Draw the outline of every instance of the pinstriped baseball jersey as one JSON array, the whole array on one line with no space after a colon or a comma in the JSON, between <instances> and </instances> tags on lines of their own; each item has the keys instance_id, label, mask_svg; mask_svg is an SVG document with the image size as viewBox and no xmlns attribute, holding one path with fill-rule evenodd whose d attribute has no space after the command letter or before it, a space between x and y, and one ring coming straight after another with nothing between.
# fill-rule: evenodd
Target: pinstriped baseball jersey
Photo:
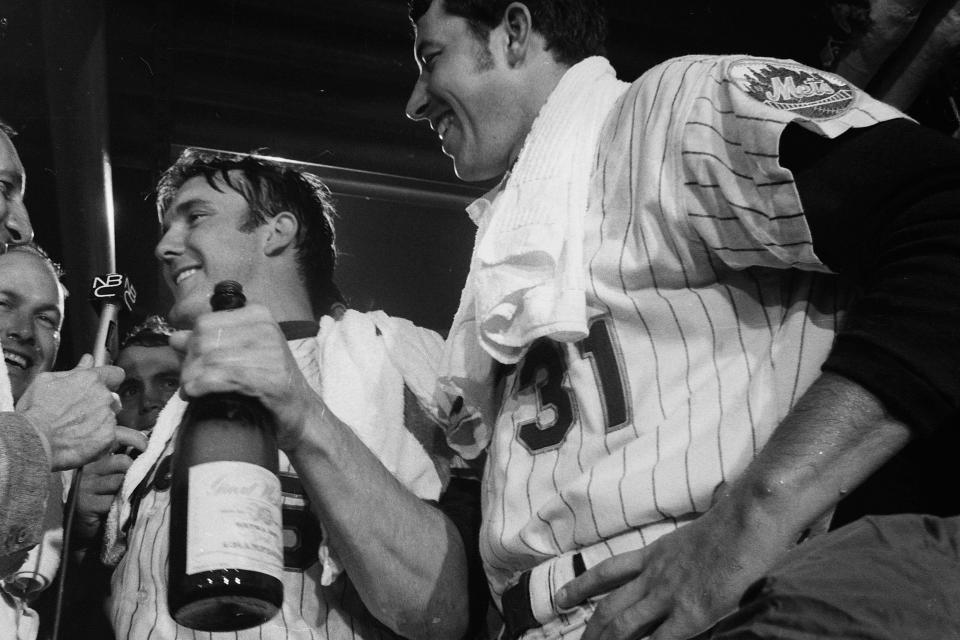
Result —
<instances>
[{"instance_id":1,"label":"pinstriped baseball jersey","mask_svg":"<svg viewBox=\"0 0 960 640\"><path fill-rule=\"evenodd\" d=\"M397 637L370 615L345 572L329 586L321 586L322 565L317 561L321 530L309 508L308 499L294 469L283 453L279 453L284 535L284 601L280 613L262 626L238 632L220 633L199 632L176 624L167 609L167 576L170 508L170 457L175 441L172 437L154 468L144 480L145 490L128 533L127 552L113 573L108 613L118 640L166 639L299 640L393 638ZM436 437L438 426L427 414L409 388L404 387L403 425L422 443ZM316 354L316 340L311 338L288 342L304 375L310 380L321 379ZM435 346L439 349L439 341L415 340L426 349Z\"/></svg>"},{"instance_id":2,"label":"pinstriped baseball jersey","mask_svg":"<svg viewBox=\"0 0 960 640\"><path fill-rule=\"evenodd\" d=\"M827 137L903 114L866 96L838 77L786 61L740 57L684 57L663 63L636 81L608 115L595 158L583 244L590 335L574 344L538 339L518 364L504 373L499 412L485 467L481 549L494 597L498 599L520 572L561 554L581 549L588 567L613 554L640 547L705 512L719 486L737 477L816 376L833 340L845 296L816 255L792 175L778 164L779 135L790 121ZM561 617L524 637L577 637L583 613Z\"/></svg>"}]
</instances>

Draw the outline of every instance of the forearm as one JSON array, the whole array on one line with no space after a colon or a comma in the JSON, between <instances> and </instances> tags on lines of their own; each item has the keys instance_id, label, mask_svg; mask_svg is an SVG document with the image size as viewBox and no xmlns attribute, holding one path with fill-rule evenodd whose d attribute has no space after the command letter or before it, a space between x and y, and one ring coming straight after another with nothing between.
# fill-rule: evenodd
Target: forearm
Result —
<instances>
[{"instance_id":1,"label":"forearm","mask_svg":"<svg viewBox=\"0 0 960 640\"><path fill-rule=\"evenodd\" d=\"M807 391L743 474L718 501L717 507L747 529L755 529L770 542L769 553L776 555L794 545L802 532L904 446L912 435L905 424L891 416L877 398L855 383L838 375L825 373Z\"/></svg>"},{"instance_id":2,"label":"forearm","mask_svg":"<svg viewBox=\"0 0 960 640\"><path fill-rule=\"evenodd\" d=\"M466 627L468 610L466 561L460 537L453 524L437 509L421 500L402 485L348 427L318 403L309 410L303 438L297 447L287 452L336 553L365 604L375 617L401 635L419 638L460 638Z\"/></svg>"}]
</instances>

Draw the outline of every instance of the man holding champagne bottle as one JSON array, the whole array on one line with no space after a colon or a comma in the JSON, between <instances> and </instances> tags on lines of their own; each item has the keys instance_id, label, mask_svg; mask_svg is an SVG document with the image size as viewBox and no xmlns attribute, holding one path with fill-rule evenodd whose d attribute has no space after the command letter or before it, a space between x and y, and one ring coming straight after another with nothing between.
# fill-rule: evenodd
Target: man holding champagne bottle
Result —
<instances>
[{"instance_id":1,"label":"man holding champagne bottle","mask_svg":"<svg viewBox=\"0 0 960 640\"><path fill-rule=\"evenodd\" d=\"M234 393L256 398L275 424L281 501L283 602L278 614L256 627L229 633L229 638L360 638L396 635L417 638L460 638L467 628L465 544L455 524L435 505L449 481L449 452L438 433L440 416L431 393L442 342L438 335L378 312L345 311L332 279L335 253L329 194L317 178L260 158L187 150L160 180L157 199L164 232L156 251L175 301L168 317L183 330L171 336L171 345L185 353L180 392L162 410L148 448L133 464L109 519L104 560L119 563L113 575L109 613L117 637L173 638L189 632L176 624L168 608L171 458L186 400L211 394ZM216 284L227 279L241 283L247 306L211 313L210 299ZM230 539L232 525L225 521L212 539ZM271 519L265 516L241 527L258 527Z\"/></svg>"}]
</instances>

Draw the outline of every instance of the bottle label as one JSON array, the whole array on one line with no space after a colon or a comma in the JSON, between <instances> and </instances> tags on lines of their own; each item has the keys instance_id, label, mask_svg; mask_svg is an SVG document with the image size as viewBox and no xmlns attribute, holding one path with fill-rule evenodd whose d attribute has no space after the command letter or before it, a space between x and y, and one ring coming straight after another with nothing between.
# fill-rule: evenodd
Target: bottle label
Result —
<instances>
[{"instance_id":1,"label":"bottle label","mask_svg":"<svg viewBox=\"0 0 960 640\"><path fill-rule=\"evenodd\" d=\"M216 461L195 465L189 468L186 568L187 574L224 569L242 569L260 572L281 579L283 567L283 548L280 480L274 473L256 464L234 461Z\"/></svg>"}]
</instances>

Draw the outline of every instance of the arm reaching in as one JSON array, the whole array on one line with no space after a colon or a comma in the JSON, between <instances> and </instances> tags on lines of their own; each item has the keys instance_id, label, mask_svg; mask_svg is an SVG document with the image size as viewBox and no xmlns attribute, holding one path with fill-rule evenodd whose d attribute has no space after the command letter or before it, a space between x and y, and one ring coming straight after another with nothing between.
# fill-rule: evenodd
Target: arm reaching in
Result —
<instances>
[{"instance_id":1,"label":"arm reaching in","mask_svg":"<svg viewBox=\"0 0 960 640\"><path fill-rule=\"evenodd\" d=\"M132 457L124 453L109 453L84 466L78 489L76 512L73 534L81 549L93 544L98 538L103 523L116 494L122 486L125 473L132 463ZM142 435L139 431L118 429L117 442L125 448L130 447L142 452L145 447L144 442L132 434Z\"/></svg>"},{"instance_id":2,"label":"arm reaching in","mask_svg":"<svg viewBox=\"0 0 960 640\"><path fill-rule=\"evenodd\" d=\"M51 469L55 471L78 467L113 449L117 441L118 430L136 433L129 429L117 426L114 414L115 401L111 391L122 382L124 375L122 368L111 366L92 367L92 356L84 355L76 367L69 371L38 374L15 407L37 430L48 452ZM129 436L145 447L145 436Z\"/></svg>"},{"instance_id":3,"label":"arm reaching in","mask_svg":"<svg viewBox=\"0 0 960 640\"><path fill-rule=\"evenodd\" d=\"M590 597L610 592L598 605L582 640L633 638L649 634L655 640L687 637L702 631L735 607L744 590L790 550L809 526L906 443L911 435L906 425L890 416L877 398L853 382L834 374L824 374L807 392L740 479L730 487L701 518L637 551L612 557L585 572L562 588L557 597L559 607L570 607Z\"/></svg>"}]
</instances>

